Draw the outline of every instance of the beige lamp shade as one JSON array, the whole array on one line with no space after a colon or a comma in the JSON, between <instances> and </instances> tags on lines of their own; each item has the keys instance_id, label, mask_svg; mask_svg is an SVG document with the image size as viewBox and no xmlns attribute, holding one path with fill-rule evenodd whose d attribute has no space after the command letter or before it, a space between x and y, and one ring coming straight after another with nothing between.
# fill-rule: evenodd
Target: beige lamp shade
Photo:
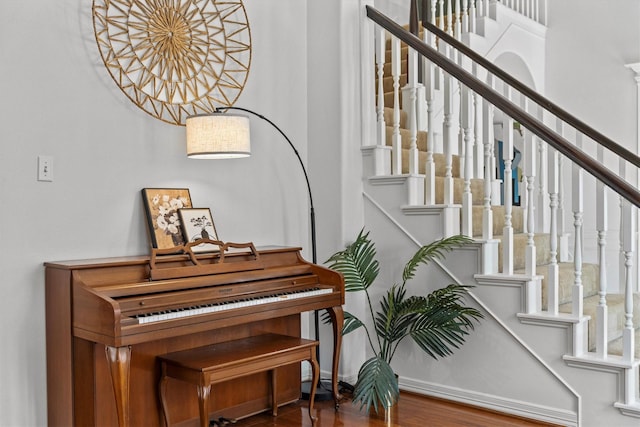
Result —
<instances>
[{"instance_id":1,"label":"beige lamp shade","mask_svg":"<svg viewBox=\"0 0 640 427\"><path fill-rule=\"evenodd\" d=\"M186 117L186 134L187 154L189 158L204 159L223 159L245 157L251 155L250 144L250 126L248 116L223 113L215 113Z\"/></svg>"}]
</instances>

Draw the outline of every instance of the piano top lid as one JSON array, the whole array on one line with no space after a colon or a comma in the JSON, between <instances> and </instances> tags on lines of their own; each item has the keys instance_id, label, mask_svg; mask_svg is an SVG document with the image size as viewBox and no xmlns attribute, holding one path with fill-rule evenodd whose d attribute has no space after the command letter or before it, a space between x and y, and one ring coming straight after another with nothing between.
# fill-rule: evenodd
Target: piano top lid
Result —
<instances>
[{"instance_id":1,"label":"piano top lid","mask_svg":"<svg viewBox=\"0 0 640 427\"><path fill-rule=\"evenodd\" d=\"M79 269L88 269L108 266L112 267L144 265L149 265L150 255L138 255L136 256L108 257L89 259L83 259L60 261L48 261L43 263L44 267L51 268L72 270ZM275 253L294 252L302 251L302 247L295 247L271 245L261 246L256 248L261 255L266 255ZM167 260L174 260L178 262L188 259L188 255L167 255ZM209 253L207 254L199 254L198 257L204 260L210 259L216 257L217 253ZM247 255L244 253L227 253L226 257L242 256Z\"/></svg>"}]
</instances>

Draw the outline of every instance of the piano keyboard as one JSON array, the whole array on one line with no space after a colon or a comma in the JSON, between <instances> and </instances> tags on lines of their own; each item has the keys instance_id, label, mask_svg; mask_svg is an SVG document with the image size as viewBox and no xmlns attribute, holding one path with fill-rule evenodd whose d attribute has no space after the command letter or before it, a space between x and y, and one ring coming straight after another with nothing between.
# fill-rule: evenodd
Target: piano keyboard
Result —
<instances>
[{"instance_id":1,"label":"piano keyboard","mask_svg":"<svg viewBox=\"0 0 640 427\"><path fill-rule=\"evenodd\" d=\"M144 324L210 313L271 303L281 302L286 301L330 293L334 292L332 288L317 288L286 292L258 297L234 300L187 307L137 315L132 317L136 318L139 324Z\"/></svg>"}]
</instances>

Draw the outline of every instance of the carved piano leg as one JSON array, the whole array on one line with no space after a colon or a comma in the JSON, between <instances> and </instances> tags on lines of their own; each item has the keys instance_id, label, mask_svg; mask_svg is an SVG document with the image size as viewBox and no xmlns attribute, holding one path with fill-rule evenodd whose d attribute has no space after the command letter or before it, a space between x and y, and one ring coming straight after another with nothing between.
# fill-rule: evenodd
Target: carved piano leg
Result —
<instances>
[{"instance_id":1,"label":"carved piano leg","mask_svg":"<svg viewBox=\"0 0 640 427\"><path fill-rule=\"evenodd\" d=\"M209 414L208 410L210 397L211 385L207 384L202 384L197 386L199 406L200 423L201 427L209 427Z\"/></svg>"},{"instance_id":2,"label":"carved piano leg","mask_svg":"<svg viewBox=\"0 0 640 427\"><path fill-rule=\"evenodd\" d=\"M118 423L120 427L129 427L129 389L130 367L131 347L115 347L107 346L105 349L115 395L116 404L118 419Z\"/></svg>"},{"instance_id":3,"label":"carved piano leg","mask_svg":"<svg viewBox=\"0 0 640 427\"><path fill-rule=\"evenodd\" d=\"M326 309L332 321L334 341L333 355L332 374L332 389L336 410L339 406L339 403L343 397L339 392L338 387L338 369L342 340L342 331L344 320L344 313L341 306L337 306Z\"/></svg>"},{"instance_id":4,"label":"carved piano leg","mask_svg":"<svg viewBox=\"0 0 640 427\"><path fill-rule=\"evenodd\" d=\"M312 375L312 386L310 390L309 405L309 415L311 419L312 423L312 427L315 427L317 422L317 418L318 417L314 416L313 409L317 387L319 380L320 368L315 356L315 352L312 352L311 357L308 361L311 365Z\"/></svg>"}]
</instances>

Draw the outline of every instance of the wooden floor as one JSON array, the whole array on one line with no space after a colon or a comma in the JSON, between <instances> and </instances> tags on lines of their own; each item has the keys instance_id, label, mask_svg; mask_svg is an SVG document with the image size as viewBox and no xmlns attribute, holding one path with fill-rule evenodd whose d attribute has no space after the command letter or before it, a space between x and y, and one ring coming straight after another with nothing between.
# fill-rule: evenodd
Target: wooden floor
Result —
<instances>
[{"instance_id":1,"label":"wooden floor","mask_svg":"<svg viewBox=\"0 0 640 427\"><path fill-rule=\"evenodd\" d=\"M399 402L391 411L387 418L384 413L367 415L361 412L348 398L342 402L338 411L334 410L333 401L316 402L315 407L318 418L317 427L356 427L360 426L385 427L453 427L457 426L472 427L520 427L547 426L551 425L483 410L468 406L437 399L402 392ZM269 414L261 414L241 420L230 426L237 427L277 426L286 427L311 427L311 422L308 413L308 402L302 400L292 404L280 407L278 416L274 418Z\"/></svg>"}]
</instances>

